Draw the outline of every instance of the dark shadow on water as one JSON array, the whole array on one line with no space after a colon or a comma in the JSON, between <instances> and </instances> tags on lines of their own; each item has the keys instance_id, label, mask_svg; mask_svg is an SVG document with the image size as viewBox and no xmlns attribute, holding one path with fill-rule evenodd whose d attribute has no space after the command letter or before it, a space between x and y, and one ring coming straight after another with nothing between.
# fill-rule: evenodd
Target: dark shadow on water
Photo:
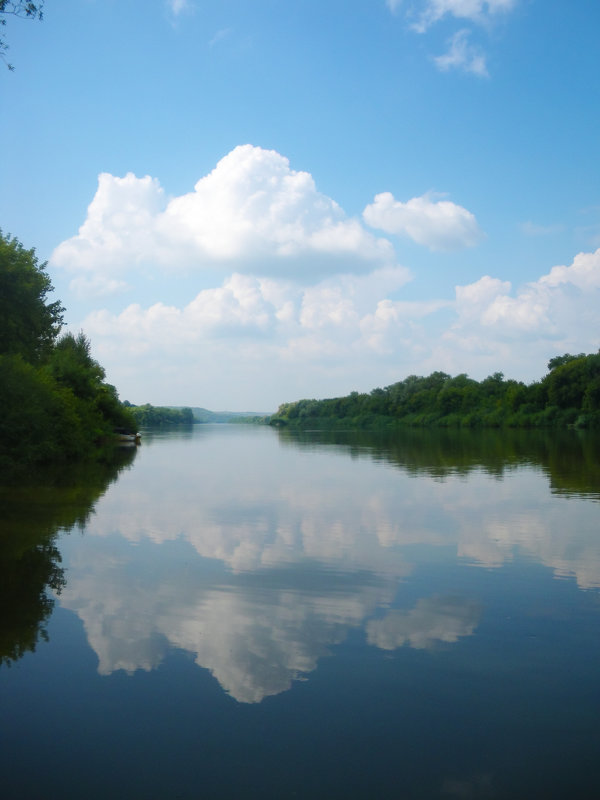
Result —
<instances>
[{"instance_id":1,"label":"dark shadow on water","mask_svg":"<svg viewBox=\"0 0 600 800\"><path fill-rule=\"evenodd\" d=\"M0 487L0 665L9 665L37 647L38 642L47 638L45 627L55 605L49 591L59 594L65 583L60 554L54 542L59 532L83 527L93 511L95 504L121 472L132 464L136 453L134 448L116 449L101 462L71 464L31 471L26 477L22 474L3 475Z\"/></svg>"},{"instance_id":2,"label":"dark shadow on water","mask_svg":"<svg viewBox=\"0 0 600 800\"><path fill-rule=\"evenodd\" d=\"M368 458L398 467L409 474L423 474L442 479L451 475L467 475L477 469L501 477L508 471L524 465L540 469L547 474L552 491L557 493L600 496L600 433L570 430L544 431L506 429L464 430L411 428L395 433L384 433L357 431L294 431L279 428L277 432L282 445L314 450L332 449L355 458Z\"/></svg>"}]
</instances>

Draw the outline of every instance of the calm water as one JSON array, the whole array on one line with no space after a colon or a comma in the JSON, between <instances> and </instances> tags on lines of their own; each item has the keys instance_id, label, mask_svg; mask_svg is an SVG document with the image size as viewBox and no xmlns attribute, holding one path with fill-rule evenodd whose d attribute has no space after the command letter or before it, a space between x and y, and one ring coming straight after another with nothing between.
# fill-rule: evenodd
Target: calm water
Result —
<instances>
[{"instance_id":1,"label":"calm water","mask_svg":"<svg viewBox=\"0 0 600 800\"><path fill-rule=\"evenodd\" d=\"M291 435L266 428L223 425L146 436L138 451L122 451L114 464L29 476L28 483L0 488L0 795L5 798L592 798L600 797L600 472L598 439L574 435L410 433L390 439L348 433Z\"/></svg>"}]
</instances>

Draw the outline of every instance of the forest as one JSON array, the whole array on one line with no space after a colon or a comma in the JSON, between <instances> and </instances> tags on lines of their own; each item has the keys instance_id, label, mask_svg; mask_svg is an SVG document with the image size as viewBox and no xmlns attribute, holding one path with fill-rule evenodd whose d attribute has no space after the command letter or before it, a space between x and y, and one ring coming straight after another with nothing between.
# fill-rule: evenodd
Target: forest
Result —
<instances>
[{"instance_id":1,"label":"forest","mask_svg":"<svg viewBox=\"0 0 600 800\"><path fill-rule=\"evenodd\" d=\"M131 405L126 400L124 404L132 414L137 424L138 428L171 425L190 425L194 423L194 416L191 408L186 407L181 408L154 406L148 403L140 406Z\"/></svg>"},{"instance_id":2,"label":"forest","mask_svg":"<svg viewBox=\"0 0 600 800\"><path fill-rule=\"evenodd\" d=\"M548 364L548 371L542 380L528 384L510 379L498 372L479 382L463 374L453 377L439 370L426 377L412 376L384 388L375 388L369 393L352 392L348 396L321 400L307 399L282 404L270 421L272 425L317 429L337 428L390 429L403 426L423 427L428 426L467 428L487 427L538 428L600 428L600 354L566 354L552 358Z\"/></svg>"},{"instance_id":3,"label":"forest","mask_svg":"<svg viewBox=\"0 0 600 800\"><path fill-rule=\"evenodd\" d=\"M0 409L0 470L17 466L96 457L113 441L116 430L136 432L135 416L120 401L115 387L105 382L105 370L91 355L90 343L83 332L61 334L65 310L59 301L48 301L53 288L44 263L39 265L34 249L28 250L15 238L3 235L0 230Z\"/></svg>"}]
</instances>

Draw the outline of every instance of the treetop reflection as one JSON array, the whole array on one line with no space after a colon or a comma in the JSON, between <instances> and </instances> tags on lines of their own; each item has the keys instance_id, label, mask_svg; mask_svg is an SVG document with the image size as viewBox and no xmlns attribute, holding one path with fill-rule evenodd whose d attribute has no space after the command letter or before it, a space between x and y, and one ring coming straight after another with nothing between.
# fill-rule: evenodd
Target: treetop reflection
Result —
<instances>
[{"instance_id":1,"label":"treetop reflection","mask_svg":"<svg viewBox=\"0 0 600 800\"><path fill-rule=\"evenodd\" d=\"M120 472L132 463L136 451L118 449L105 461L69 465L59 470L41 469L29 474L26 481L23 475L5 475L0 490L0 664L10 664L35 649L38 641L47 637L45 626L53 610L54 604L50 591L59 595L66 582L60 554L56 542L59 531L68 531L74 527L83 529L93 510L94 504Z\"/></svg>"}]
</instances>

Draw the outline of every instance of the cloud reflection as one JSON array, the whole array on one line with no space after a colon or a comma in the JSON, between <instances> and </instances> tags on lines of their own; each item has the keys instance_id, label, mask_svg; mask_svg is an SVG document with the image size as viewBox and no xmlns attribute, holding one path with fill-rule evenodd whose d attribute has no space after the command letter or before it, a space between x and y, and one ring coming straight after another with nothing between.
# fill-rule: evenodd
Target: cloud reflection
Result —
<instances>
[{"instance_id":1,"label":"cloud reflection","mask_svg":"<svg viewBox=\"0 0 600 800\"><path fill-rule=\"evenodd\" d=\"M468 598L438 596L419 600L411 611L397 610L389 611L384 618L368 621L366 628L368 642L382 649L391 650L404 646L408 646L415 649L430 649L440 642L445 643L457 642L459 638L472 635L478 623L481 612L480 604Z\"/></svg>"},{"instance_id":2,"label":"cloud reflection","mask_svg":"<svg viewBox=\"0 0 600 800\"><path fill-rule=\"evenodd\" d=\"M321 588L303 588L300 576L294 578L297 589L282 588L291 576L282 577L278 585L268 586L268 579L246 582L238 580L230 574L204 575L196 567L173 580L179 562L168 558L171 547L166 548L159 568L150 576L135 572L136 552L132 550L129 561L123 559L110 566L106 560L94 558L88 570L74 576L61 598L63 605L77 612L84 624L89 643L99 657L98 672L104 676L121 669L131 674L139 669L148 671L158 666L170 648L178 648L193 654L198 665L209 670L229 694L240 702L254 703L290 688L293 680L300 679L316 668L318 659L328 654L331 647L345 639L349 629L359 627L379 604L392 601L395 584L386 578L374 581L359 575L349 581L333 574L322 576Z\"/></svg>"},{"instance_id":3,"label":"cloud reflection","mask_svg":"<svg viewBox=\"0 0 600 800\"><path fill-rule=\"evenodd\" d=\"M425 650L475 634L481 610L474 598L441 595L436 585L410 610L391 609L381 618L377 609L393 606L399 584L416 569L411 562L425 548L443 548L450 560L495 569L524 553L552 569L557 577L574 576L582 587L600 586L600 542L597 536L597 504L577 503L577 525L573 521L573 503L549 494L545 474L528 469L509 472L500 480L482 472L438 478L353 458L341 450L312 453L281 446L269 430L240 434L197 433L195 441L170 442L144 448L135 465L100 501L83 537L69 541L69 582L59 601L80 615L90 644L99 657L99 673L156 669L172 647L188 651L236 701L254 703L289 689L293 681L304 677L353 630L364 630L369 644L385 650L407 647ZM263 454L256 464L257 445Z\"/></svg>"}]
</instances>

